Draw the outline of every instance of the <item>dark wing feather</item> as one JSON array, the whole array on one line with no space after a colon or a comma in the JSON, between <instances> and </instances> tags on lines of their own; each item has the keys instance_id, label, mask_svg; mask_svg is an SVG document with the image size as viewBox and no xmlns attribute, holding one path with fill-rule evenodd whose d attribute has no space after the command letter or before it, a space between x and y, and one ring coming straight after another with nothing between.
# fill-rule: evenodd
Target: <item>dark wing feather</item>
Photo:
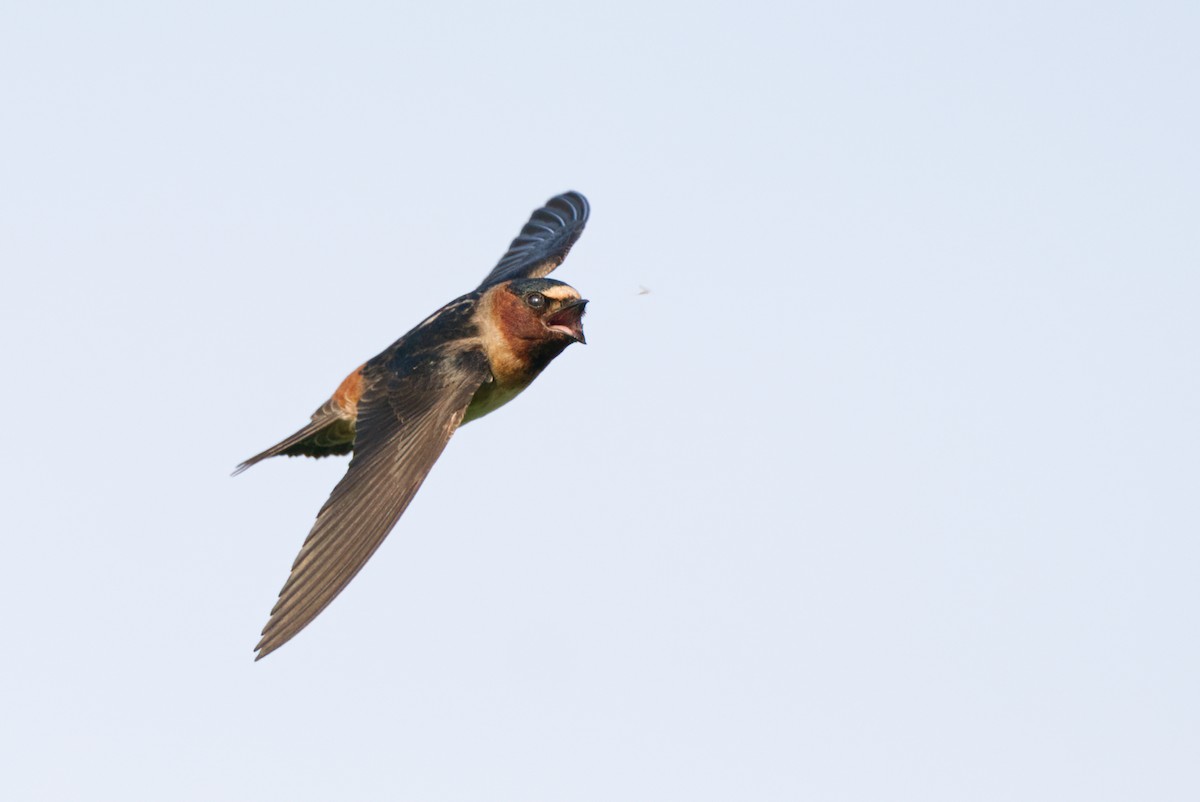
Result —
<instances>
[{"instance_id":1,"label":"dark wing feather","mask_svg":"<svg viewBox=\"0 0 1200 802\"><path fill-rule=\"evenodd\" d=\"M370 364L364 376L368 384L359 403L354 454L347 471L322 509L296 560L256 648L258 660L281 646L307 625L341 592L373 554L405 510L460 422L475 392L490 376L484 354L470 350L454 357L410 362L400 373L385 364Z\"/></svg>"},{"instance_id":2,"label":"dark wing feather","mask_svg":"<svg viewBox=\"0 0 1200 802\"><path fill-rule=\"evenodd\" d=\"M543 207L536 210L501 260L481 284L482 288L516 278L539 278L548 275L564 261L571 247L583 232L589 213L589 204L584 196L576 192L567 192L550 199Z\"/></svg>"}]
</instances>

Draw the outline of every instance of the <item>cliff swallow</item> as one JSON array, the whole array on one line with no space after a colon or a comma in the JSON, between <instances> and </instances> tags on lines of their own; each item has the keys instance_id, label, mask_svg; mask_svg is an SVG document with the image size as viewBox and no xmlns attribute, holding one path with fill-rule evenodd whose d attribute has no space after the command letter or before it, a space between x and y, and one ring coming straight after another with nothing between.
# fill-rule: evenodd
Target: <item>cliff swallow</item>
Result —
<instances>
[{"instance_id":1,"label":"cliff swallow","mask_svg":"<svg viewBox=\"0 0 1200 802\"><path fill-rule=\"evenodd\" d=\"M458 426L487 414L519 395L569 344L585 342L581 319L587 303L573 287L545 277L560 265L583 231L590 211L586 199L576 192L556 196L534 212L504 256L476 289L446 304L374 358L351 373L301 430L238 466L234 475L269 457L280 455L317 457L353 453L348 469L321 510L297 557L255 649L258 660L283 645L305 627L347 586L395 525Z\"/></svg>"}]
</instances>

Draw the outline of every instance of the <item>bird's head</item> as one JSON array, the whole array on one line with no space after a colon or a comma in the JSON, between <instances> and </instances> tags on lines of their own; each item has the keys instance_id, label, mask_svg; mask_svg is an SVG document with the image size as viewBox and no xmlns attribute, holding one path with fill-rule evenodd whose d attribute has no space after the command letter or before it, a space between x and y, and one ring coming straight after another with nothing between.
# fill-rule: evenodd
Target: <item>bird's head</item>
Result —
<instances>
[{"instance_id":1,"label":"bird's head","mask_svg":"<svg viewBox=\"0 0 1200 802\"><path fill-rule=\"evenodd\" d=\"M521 278L498 284L486 290L480 300L477 318L480 336L494 376L500 384L526 384L573 342L585 343L582 318L587 303L575 289L561 282L545 278Z\"/></svg>"},{"instance_id":2,"label":"bird's head","mask_svg":"<svg viewBox=\"0 0 1200 802\"><path fill-rule=\"evenodd\" d=\"M546 278L515 279L502 287L502 291L512 296L505 305L509 311L506 320L512 334L526 340L545 340L561 343L564 347L572 342L586 343L582 323L582 318L588 301L582 298L577 290L562 282Z\"/></svg>"}]
</instances>

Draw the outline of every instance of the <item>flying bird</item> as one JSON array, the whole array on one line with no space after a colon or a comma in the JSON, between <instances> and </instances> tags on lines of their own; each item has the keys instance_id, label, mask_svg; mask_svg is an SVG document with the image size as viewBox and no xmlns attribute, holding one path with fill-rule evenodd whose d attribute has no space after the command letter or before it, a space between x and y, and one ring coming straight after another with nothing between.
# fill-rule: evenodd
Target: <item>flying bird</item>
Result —
<instances>
[{"instance_id":1,"label":"flying bird","mask_svg":"<svg viewBox=\"0 0 1200 802\"><path fill-rule=\"evenodd\" d=\"M586 343L581 320L587 303L572 286L545 277L562 263L587 223L590 208L583 194L569 192L557 196L535 211L499 262L476 289L446 304L374 358L354 370L299 431L237 466L234 475L267 458L280 455L318 457L353 454L347 470L322 508L293 565L255 649L258 660L285 644L320 614L362 568L400 518L457 427L497 409L524 390L550 362L574 342Z\"/></svg>"}]
</instances>

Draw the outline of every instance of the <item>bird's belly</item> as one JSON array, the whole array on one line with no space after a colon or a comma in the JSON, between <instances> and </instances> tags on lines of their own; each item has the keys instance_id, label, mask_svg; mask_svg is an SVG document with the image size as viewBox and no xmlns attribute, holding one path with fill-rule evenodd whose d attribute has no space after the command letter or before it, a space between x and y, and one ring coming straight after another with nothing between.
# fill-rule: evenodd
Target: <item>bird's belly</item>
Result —
<instances>
[{"instance_id":1,"label":"bird's belly","mask_svg":"<svg viewBox=\"0 0 1200 802\"><path fill-rule=\"evenodd\" d=\"M481 417L497 409L512 400L528 386L530 382L510 382L503 385L496 381L491 381L481 386L472 399L462 420L464 424Z\"/></svg>"}]
</instances>

